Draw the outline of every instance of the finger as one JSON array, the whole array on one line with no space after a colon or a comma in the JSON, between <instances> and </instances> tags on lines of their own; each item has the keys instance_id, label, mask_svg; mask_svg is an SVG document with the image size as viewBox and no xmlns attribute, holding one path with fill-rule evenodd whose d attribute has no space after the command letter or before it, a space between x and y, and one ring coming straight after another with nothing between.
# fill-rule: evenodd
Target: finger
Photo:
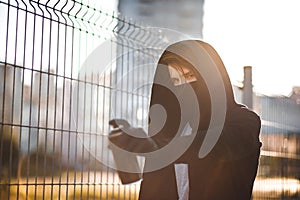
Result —
<instances>
[{"instance_id":1,"label":"finger","mask_svg":"<svg viewBox=\"0 0 300 200\"><path fill-rule=\"evenodd\" d=\"M114 119L109 121L109 125L113 126L113 128L116 128L120 126L120 125L124 127L125 128L131 127L130 126L130 125L126 120L122 119Z\"/></svg>"}]
</instances>

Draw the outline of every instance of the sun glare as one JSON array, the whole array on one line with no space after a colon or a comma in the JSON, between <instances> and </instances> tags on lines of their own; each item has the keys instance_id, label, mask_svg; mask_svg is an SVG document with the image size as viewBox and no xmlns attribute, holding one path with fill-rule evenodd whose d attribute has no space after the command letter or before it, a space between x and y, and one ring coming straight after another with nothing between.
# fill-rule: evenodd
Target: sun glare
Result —
<instances>
[{"instance_id":1,"label":"sun glare","mask_svg":"<svg viewBox=\"0 0 300 200\"><path fill-rule=\"evenodd\" d=\"M299 10L300 6L300 1L296 0L290 0L286 1L280 0L230 0L226 1L218 0L205 1L204 28L203 32L204 40L212 44L219 53L223 60L233 83L243 81L243 66L253 65L253 82L255 90L260 93L267 94L275 94L288 95L291 91L293 86L300 85L300 25L300 14Z\"/></svg>"}]
</instances>

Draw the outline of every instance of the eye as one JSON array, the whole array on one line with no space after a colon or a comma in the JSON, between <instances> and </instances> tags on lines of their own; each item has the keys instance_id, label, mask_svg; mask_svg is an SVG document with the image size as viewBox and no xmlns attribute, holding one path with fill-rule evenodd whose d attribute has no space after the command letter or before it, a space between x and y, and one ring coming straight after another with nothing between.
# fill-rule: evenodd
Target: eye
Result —
<instances>
[{"instance_id":1,"label":"eye","mask_svg":"<svg viewBox=\"0 0 300 200\"><path fill-rule=\"evenodd\" d=\"M174 85L176 85L180 83L180 79L178 78L173 78L171 79Z\"/></svg>"},{"instance_id":2,"label":"eye","mask_svg":"<svg viewBox=\"0 0 300 200\"><path fill-rule=\"evenodd\" d=\"M184 74L184 77L187 79L193 78L194 76L192 72L187 72L189 73Z\"/></svg>"}]
</instances>

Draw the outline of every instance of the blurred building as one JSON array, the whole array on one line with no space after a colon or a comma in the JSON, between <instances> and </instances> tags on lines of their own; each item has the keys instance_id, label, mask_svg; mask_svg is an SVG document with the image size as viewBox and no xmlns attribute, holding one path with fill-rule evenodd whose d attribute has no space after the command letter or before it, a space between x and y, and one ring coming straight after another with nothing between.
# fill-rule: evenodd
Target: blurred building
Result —
<instances>
[{"instance_id":1,"label":"blurred building","mask_svg":"<svg viewBox=\"0 0 300 200\"><path fill-rule=\"evenodd\" d=\"M237 102L241 103L253 108L254 111L258 113L262 120L261 134L262 148L259 172L259 176L287 177L300 178L300 115L299 92L299 87L294 87L290 96L267 96L262 94L254 93L248 89L252 87L251 77L248 77L251 80L247 80L247 75L245 75L244 85L241 87L234 86L235 95ZM247 105L250 102L254 103L251 105ZM250 100L246 98L252 98Z\"/></svg>"},{"instance_id":2,"label":"blurred building","mask_svg":"<svg viewBox=\"0 0 300 200\"><path fill-rule=\"evenodd\" d=\"M39 161L42 166L43 160L49 157L50 163L55 162L63 167L78 168L80 169L89 164L86 160L89 155L87 151L83 151L81 143L76 134L74 126L71 119L73 114L70 104L72 86L70 80L65 80L63 85L59 85L57 76L55 75L55 71L51 69L48 73L32 72L30 85L24 83L24 68L20 66L0 64L0 141L0 145L3 139L9 138L15 147L15 152L10 152L10 148L4 149L0 146L3 155L9 155L12 153L18 153L20 156L11 158L15 160L21 159L21 156L25 156L25 163L28 157L32 157L31 161L34 168L36 165L34 159L41 156ZM26 174L26 168L27 164L22 163L25 172L20 174ZM98 163L91 159L90 162ZM0 164L0 172L2 167ZM33 168L32 173L35 173Z\"/></svg>"},{"instance_id":3,"label":"blurred building","mask_svg":"<svg viewBox=\"0 0 300 200\"><path fill-rule=\"evenodd\" d=\"M119 0L119 10L123 15L149 26L166 28L174 30L188 35L194 37L198 38L202 38L203 18L203 10L204 0Z\"/></svg>"},{"instance_id":4,"label":"blurred building","mask_svg":"<svg viewBox=\"0 0 300 200\"><path fill-rule=\"evenodd\" d=\"M293 88L291 95L290 93L290 98L296 101L297 104L300 104L300 86L296 86L294 87Z\"/></svg>"}]
</instances>

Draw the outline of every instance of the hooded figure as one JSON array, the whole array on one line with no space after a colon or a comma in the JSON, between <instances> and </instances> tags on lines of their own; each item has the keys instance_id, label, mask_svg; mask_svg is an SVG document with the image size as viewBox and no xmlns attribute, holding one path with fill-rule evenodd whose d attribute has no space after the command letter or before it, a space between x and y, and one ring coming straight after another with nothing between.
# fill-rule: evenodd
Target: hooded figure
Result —
<instances>
[{"instance_id":1,"label":"hooded figure","mask_svg":"<svg viewBox=\"0 0 300 200\"><path fill-rule=\"evenodd\" d=\"M148 171L143 174L139 198L143 200L164 199L178 199L178 195L174 164L179 163L188 163L189 179L189 199L228 199L232 200L251 199L252 190L257 170L261 144L259 138L261 124L258 115L239 104L235 102L231 83L224 65L216 51L207 43L197 40L186 40L170 45L160 57L154 79L151 97L150 107L159 104L165 109L167 116L162 128L158 129L155 124L155 115L150 118L148 134L148 139L136 139L132 149L127 146L127 150L138 151L142 153L160 149L172 142L176 138L193 137L192 141L182 155L168 165L155 171ZM117 146L126 146L127 142L122 144L122 140ZM186 133L186 126L191 130ZM145 168L149 164L145 160ZM210 130L218 130L214 132Z\"/></svg>"}]
</instances>

